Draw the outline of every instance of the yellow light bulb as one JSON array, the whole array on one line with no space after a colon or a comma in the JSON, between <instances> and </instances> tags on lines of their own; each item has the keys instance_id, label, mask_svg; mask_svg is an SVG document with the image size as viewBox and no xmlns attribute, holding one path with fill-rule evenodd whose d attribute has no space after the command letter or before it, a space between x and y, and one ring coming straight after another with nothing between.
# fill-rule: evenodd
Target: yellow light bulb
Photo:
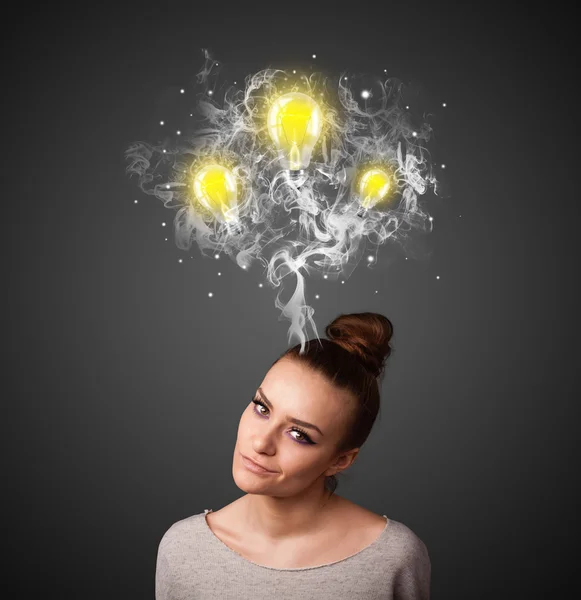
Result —
<instances>
[{"instance_id":1,"label":"yellow light bulb","mask_svg":"<svg viewBox=\"0 0 581 600\"><path fill-rule=\"evenodd\" d=\"M237 207L237 186L235 177L229 169L217 164L210 164L203 167L196 172L192 181L192 190L196 199L213 214L216 219L230 226L235 226L238 220Z\"/></svg>"},{"instance_id":2,"label":"yellow light bulb","mask_svg":"<svg viewBox=\"0 0 581 600\"><path fill-rule=\"evenodd\" d=\"M388 173L378 168L372 168L364 173L361 178L359 184L359 188L360 202L362 207L367 210L373 207L387 195L391 186L391 179Z\"/></svg>"},{"instance_id":3,"label":"yellow light bulb","mask_svg":"<svg viewBox=\"0 0 581 600\"><path fill-rule=\"evenodd\" d=\"M281 96L274 101L268 113L267 122L268 131L278 151L279 159L283 168L292 171L299 171L309 166L313 149L322 131L323 119L322 111L316 102L309 96L300 92L291 92Z\"/></svg>"}]
</instances>

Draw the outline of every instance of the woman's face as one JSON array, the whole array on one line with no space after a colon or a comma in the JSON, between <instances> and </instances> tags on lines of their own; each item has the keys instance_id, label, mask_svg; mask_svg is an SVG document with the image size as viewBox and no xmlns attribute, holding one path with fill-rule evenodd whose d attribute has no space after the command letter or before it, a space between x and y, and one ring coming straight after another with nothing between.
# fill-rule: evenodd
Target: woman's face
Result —
<instances>
[{"instance_id":1,"label":"woman's face","mask_svg":"<svg viewBox=\"0 0 581 600\"><path fill-rule=\"evenodd\" d=\"M344 469L352 463L358 450L342 455L338 462L336 447L343 434L353 406L349 395L326 382L320 374L316 374L291 359L286 358L279 361L270 369L242 415L239 424L233 462L233 475L236 485L246 493L286 497L295 495L314 485L325 477ZM270 474L256 474L246 468L241 455L247 457L276 473ZM316 426L319 430L291 422L293 418Z\"/></svg>"}]
</instances>

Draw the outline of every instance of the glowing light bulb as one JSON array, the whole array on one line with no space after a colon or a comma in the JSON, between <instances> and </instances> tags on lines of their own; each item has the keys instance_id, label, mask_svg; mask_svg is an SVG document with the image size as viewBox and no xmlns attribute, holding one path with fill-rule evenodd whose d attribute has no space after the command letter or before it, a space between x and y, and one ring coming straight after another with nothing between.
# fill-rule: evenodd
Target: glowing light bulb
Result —
<instances>
[{"instance_id":1,"label":"glowing light bulb","mask_svg":"<svg viewBox=\"0 0 581 600\"><path fill-rule=\"evenodd\" d=\"M365 172L361 177L358 188L360 198L361 208L357 213L359 217L367 210L373 207L387 195L391 187L391 179L389 174L384 170L377 168L372 168Z\"/></svg>"},{"instance_id":2,"label":"glowing light bulb","mask_svg":"<svg viewBox=\"0 0 581 600\"><path fill-rule=\"evenodd\" d=\"M191 185L194 196L202 205L210 211L219 222L225 223L231 232L240 232L241 228L238 222L237 205L238 200L236 179L230 170L218 164L210 164L201 168L194 174Z\"/></svg>"},{"instance_id":3,"label":"glowing light bulb","mask_svg":"<svg viewBox=\"0 0 581 600\"><path fill-rule=\"evenodd\" d=\"M277 148L280 162L283 168L289 170L292 174L305 169L309 165L313 149L322 131L323 119L322 111L316 101L306 94L299 92L291 92L281 96L274 101L268 113L267 125L270 136Z\"/></svg>"}]
</instances>

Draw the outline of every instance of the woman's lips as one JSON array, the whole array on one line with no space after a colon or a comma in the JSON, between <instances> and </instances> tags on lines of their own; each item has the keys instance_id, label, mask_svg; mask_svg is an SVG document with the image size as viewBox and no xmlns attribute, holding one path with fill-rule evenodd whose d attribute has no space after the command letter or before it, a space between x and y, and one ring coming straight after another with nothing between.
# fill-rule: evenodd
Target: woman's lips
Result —
<instances>
[{"instance_id":1,"label":"woman's lips","mask_svg":"<svg viewBox=\"0 0 581 600\"><path fill-rule=\"evenodd\" d=\"M273 474L276 472L267 470L253 462L252 460L247 458L243 455L241 455L243 462L247 469L255 473L260 474Z\"/></svg>"}]
</instances>

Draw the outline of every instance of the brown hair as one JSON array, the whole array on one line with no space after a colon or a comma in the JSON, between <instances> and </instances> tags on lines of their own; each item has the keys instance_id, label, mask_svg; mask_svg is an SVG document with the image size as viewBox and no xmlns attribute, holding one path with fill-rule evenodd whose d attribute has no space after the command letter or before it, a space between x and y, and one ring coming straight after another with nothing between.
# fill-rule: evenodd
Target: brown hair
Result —
<instances>
[{"instance_id":1,"label":"brown hair","mask_svg":"<svg viewBox=\"0 0 581 600\"><path fill-rule=\"evenodd\" d=\"M356 399L356 406L345 434L338 444L336 451L340 453L362 446L368 437L377 416L380 406L379 380L383 379L385 362L392 352L389 342L393 335L393 327L389 319L378 313L365 312L353 314L341 314L326 327L325 332L329 339L317 339L307 341L301 354L301 343L288 349L275 361L271 367L283 358L290 358L325 376L327 380L342 390L348 391ZM326 478L325 485L333 494L338 486L337 477L333 475Z\"/></svg>"}]
</instances>

